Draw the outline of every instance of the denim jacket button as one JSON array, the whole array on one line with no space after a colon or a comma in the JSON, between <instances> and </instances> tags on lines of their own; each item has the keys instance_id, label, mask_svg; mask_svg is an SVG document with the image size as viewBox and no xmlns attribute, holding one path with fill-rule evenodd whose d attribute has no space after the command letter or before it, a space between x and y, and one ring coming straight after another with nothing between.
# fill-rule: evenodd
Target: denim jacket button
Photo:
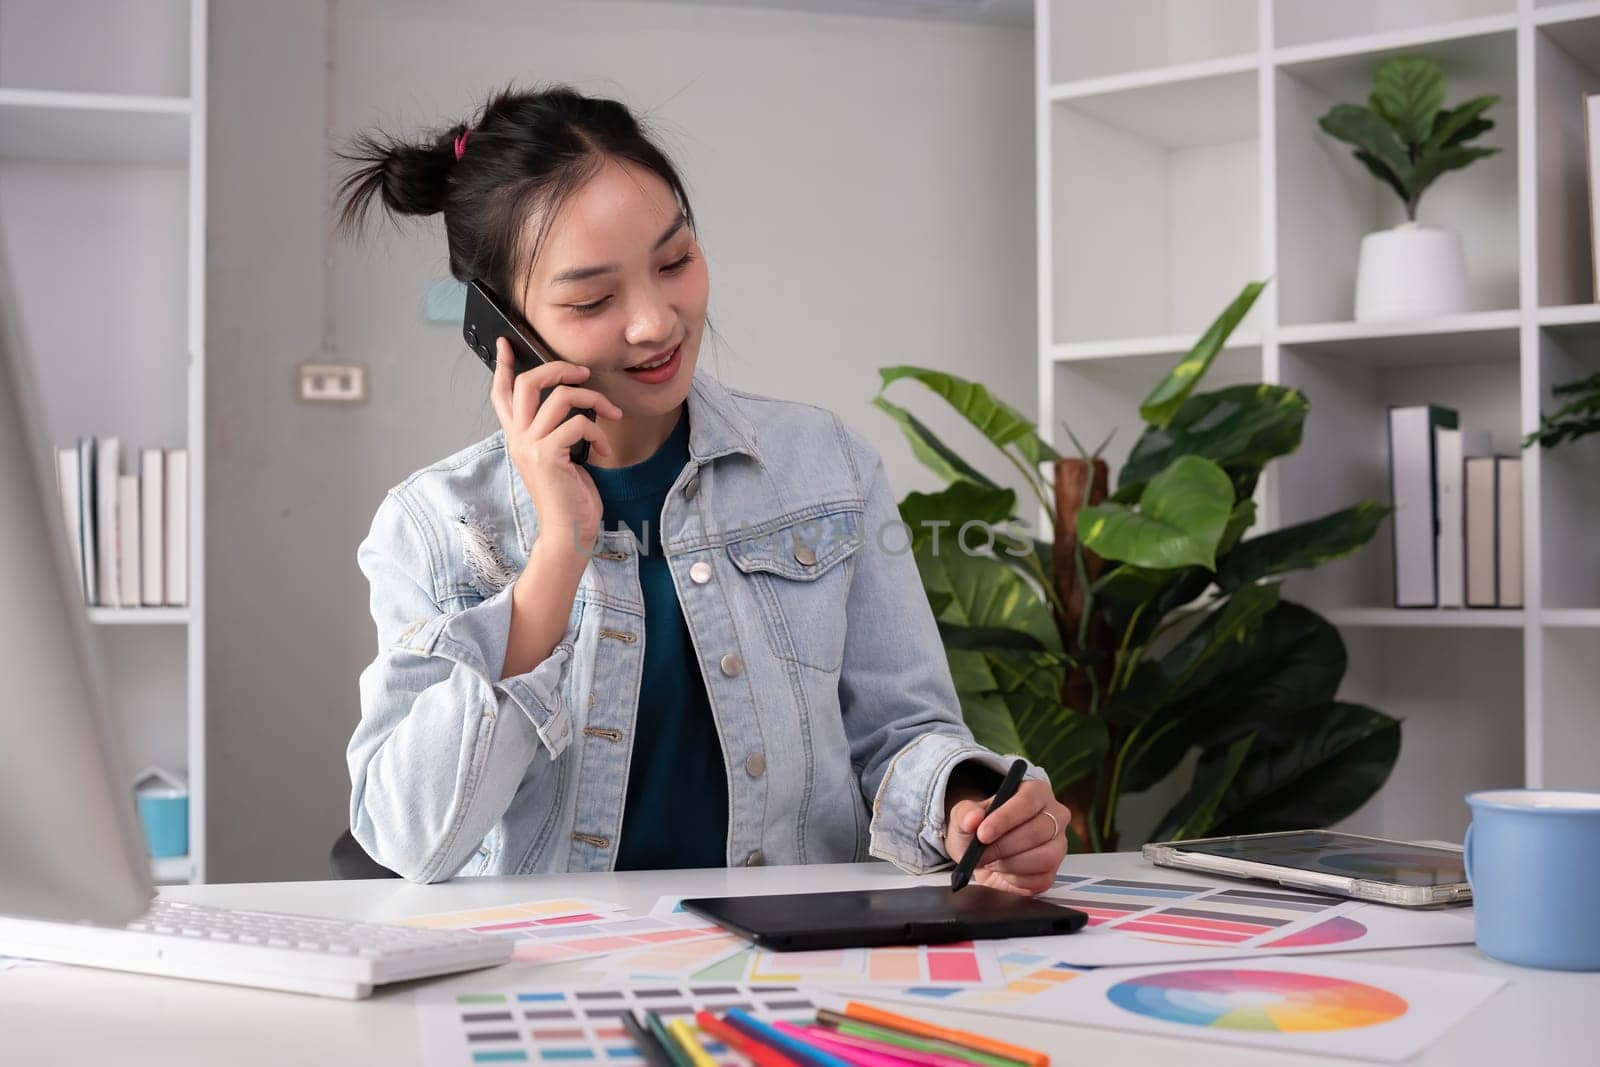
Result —
<instances>
[{"instance_id":1,"label":"denim jacket button","mask_svg":"<svg viewBox=\"0 0 1600 1067\"><path fill-rule=\"evenodd\" d=\"M804 566L811 566L815 564L817 560L815 552L810 546L805 545L801 545L794 551L794 556L795 560Z\"/></svg>"},{"instance_id":2,"label":"denim jacket button","mask_svg":"<svg viewBox=\"0 0 1600 1067\"><path fill-rule=\"evenodd\" d=\"M698 476L692 478L685 484L684 491L684 497L688 500L692 500L697 496L698 490Z\"/></svg>"},{"instance_id":3,"label":"denim jacket button","mask_svg":"<svg viewBox=\"0 0 1600 1067\"><path fill-rule=\"evenodd\" d=\"M729 653L720 658L720 666L723 673L729 677L736 677L742 673L743 669L742 657L735 653Z\"/></svg>"},{"instance_id":4,"label":"denim jacket button","mask_svg":"<svg viewBox=\"0 0 1600 1067\"><path fill-rule=\"evenodd\" d=\"M760 777L764 772L766 765L764 756L759 753L749 755L745 762L745 768L749 776L753 778Z\"/></svg>"},{"instance_id":5,"label":"denim jacket button","mask_svg":"<svg viewBox=\"0 0 1600 1067\"><path fill-rule=\"evenodd\" d=\"M704 584L710 581L712 574L712 569L709 563L701 560L691 565L689 569L689 575L692 581L697 584Z\"/></svg>"},{"instance_id":6,"label":"denim jacket button","mask_svg":"<svg viewBox=\"0 0 1600 1067\"><path fill-rule=\"evenodd\" d=\"M750 853L745 862L746 866L750 867L761 866L764 862L764 856L761 850L758 849Z\"/></svg>"}]
</instances>

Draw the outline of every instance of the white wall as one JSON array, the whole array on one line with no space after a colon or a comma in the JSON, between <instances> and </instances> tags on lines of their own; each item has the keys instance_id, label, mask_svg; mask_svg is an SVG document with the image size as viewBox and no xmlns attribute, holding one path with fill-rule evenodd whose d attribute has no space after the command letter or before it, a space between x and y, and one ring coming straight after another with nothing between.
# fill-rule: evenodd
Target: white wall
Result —
<instances>
[{"instance_id":1,"label":"white wall","mask_svg":"<svg viewBox=\"0 0 1600 1067\"><path fill-rule=\"evenodd\" d=\"M331 169L323 137L329 86L336 137L374 123L399 134L464 118L489 90L508 81L562 81L623 99L655 121L683 174L699 220L712 279L711 316L729 344L701 360L736 387L828 405L880 445L897 491L934 488L888 420L870 407L880 365L914 362L977 377L1027 414L1035 410L1032 35L1025 28L636 0L340 0L333 27L318 0L213 0L211 35L208 433L210 868L214 881L326 877L326 848L342 828L349 793L342 751L357 714L356 677L374 651L364 583L353 554L385 489L416 468L494 430L484 373L451 326L425 324L420 307L424 283L447 274L439 220L334 249L329 273L322 264ZM371 403L350 410L301 407L292 402L293 365L323 355L325 306L339 359L369 364ZM961 451L980 458L985 447L907 385L898 386Z\"/></svg>"}]
</instances>

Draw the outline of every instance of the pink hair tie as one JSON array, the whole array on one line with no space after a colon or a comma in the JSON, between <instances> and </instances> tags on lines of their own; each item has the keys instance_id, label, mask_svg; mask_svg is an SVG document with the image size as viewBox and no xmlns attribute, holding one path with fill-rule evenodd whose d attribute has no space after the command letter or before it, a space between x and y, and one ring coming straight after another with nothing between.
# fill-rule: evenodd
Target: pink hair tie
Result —
<instances>
[{"instance_id":1,"label":"pink hair tie","mask_svg":"<svg viewBox=\"0 0 1600 1067\"><path fill-rule=\"evenodd\" d=\"M471 129L469 128L457 135L454 142L455 159L459 161L463 156Z\"/></svg>"}]
</instances>

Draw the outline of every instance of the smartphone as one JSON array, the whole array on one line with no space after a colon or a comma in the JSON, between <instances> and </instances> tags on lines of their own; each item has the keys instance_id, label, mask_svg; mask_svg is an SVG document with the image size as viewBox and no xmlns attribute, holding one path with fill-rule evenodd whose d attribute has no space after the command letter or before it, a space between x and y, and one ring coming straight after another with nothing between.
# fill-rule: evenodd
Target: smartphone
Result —
<instances>
[{"instance_id":1,"label":"smartphone","mask_svg":"<svg viewBox=\"0 0 1600 1067\"><path fill-rule=\"evenodd\" d=\"M540 364L558 359L520 317L508 311L503 303L484 282L474 279L468 283L463 316L463 339L492 373L496 368L496 339L505 336L512 350L514 372L519 374ZM591 443L587 440L581 440L570 447L571 462L581 465L587 463ZM582 415L593 421L596 417L593 409L573 408L566 418ZM541 389L540 404L548 398L552 388Z\"/></svg>"}]
</instances>

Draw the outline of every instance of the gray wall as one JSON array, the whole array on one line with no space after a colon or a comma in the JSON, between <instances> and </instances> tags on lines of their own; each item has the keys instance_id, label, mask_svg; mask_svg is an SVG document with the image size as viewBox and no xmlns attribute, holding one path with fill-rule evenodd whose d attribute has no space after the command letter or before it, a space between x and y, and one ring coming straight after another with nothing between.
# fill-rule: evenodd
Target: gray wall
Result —
<instances>
[{"instance_id":1,"label":"gray wall","mask_svg":"<svg viewBox=\"0 0 1600 1067\"><path fill-rule=\"evenodd\" d=\"M977 377L1026 413L1035 408L1032 36L1025 28L633 0L340 1L332 23L321 0L212 0L210 68L208 422L210 876L217 881L326 877L325 851L344 823L348 793L343 748L357 715L356 676L376 651L354 552L385 489L415 469L494 430L484 372L459 343L456 327L425 323L420 304L425 282L447 275L440 222L379 230L363 245L325 245L330 181L325 115L337 139L372 123L398 133L460 120L495 85L559 80L623 99L651 118L687 179L712 277L711 316L728 343L703 351L702 362L733 386L830 406L880 445L897 491L935 488L888 420L869 406L880 366L911 361ZM346 409L297 406L292 397L293 365L325 355L370 366L370 404ZM905 385L897 386L966 454L983 455L977 438Z\"/></svg>"}]
</instances>

